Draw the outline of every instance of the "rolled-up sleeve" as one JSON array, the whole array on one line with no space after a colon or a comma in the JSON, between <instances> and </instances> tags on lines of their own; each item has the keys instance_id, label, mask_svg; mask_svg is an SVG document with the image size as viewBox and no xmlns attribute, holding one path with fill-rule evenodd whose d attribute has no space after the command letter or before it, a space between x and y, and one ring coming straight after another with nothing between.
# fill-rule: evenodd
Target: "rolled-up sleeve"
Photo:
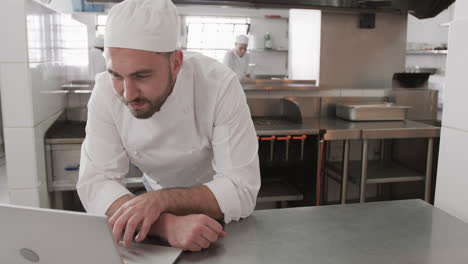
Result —
<instances>
[{"instance_id":1,"label":"rolled-up sleeve","mask_svg":"<svg viewBox=\"0 0 468 264\"><path fill-rule=\"evenodd\" d=\"M205 184L212 192L217 200L219 206L224 215L225 223L249 216L255 208L257 195L260 188L260 174L258 156L258 141L244 93L236 77L230 79L228 86L219 93L215 110L215 119L213 131L212 145L214 154L213 166L216 173L212 181Z\"/></svg>"},{"instance_id":2,"label":"rolled-up sleeve","mask_svg":"<svg viewBox=\"0 0 468 264\"><path fill-rule=\"evenodd\" d=\"M79 179L77 185L77 190L81 201L87 212L98 214L105 214L114 201L122 196L130 193L125 187L122 182L129 169L129 158L123 146L119 135L114 123L109 109L107 105L114 95L104 90L110 87L102 87L111 84L103 80L106 73L102 73L96 77L96 84L88 104L88 118L86 128L86 137L82 145L80 162Z\"/></svg>"}]
</instances>

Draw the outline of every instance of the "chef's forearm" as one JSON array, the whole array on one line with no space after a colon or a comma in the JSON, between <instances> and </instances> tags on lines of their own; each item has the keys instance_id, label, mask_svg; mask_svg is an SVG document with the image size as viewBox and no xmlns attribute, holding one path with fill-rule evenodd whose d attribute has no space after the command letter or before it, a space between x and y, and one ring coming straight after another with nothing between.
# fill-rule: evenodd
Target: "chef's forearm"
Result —
<instances>
[{"instance_id":1,"label":"chef's forearm","mask_svg":"<svg viewBox=\"0 0 468 264\"><path fill-rule=\"evenodd\" d=\"M173 221L176 216L172 214L168 213L163 213L158 219L152 226L149 233L152 237L153 236L159 237L167 241L168 239L168 231L169 233L171 227L170 226L171 221Z\"/></svg>"},{"instance_id":2,"label":"chef's forearm","mask_svg":"<svg viewBox=\"0 0 468 264\"><path fill-rule=\"evenodd\" d=\"M132 194L128 194L121 197L112 203L112 204L107 211L106 214L107 217L111 217L123 204L135 197L136 196Z\"/></svg>"},{"instance_id":3,"label":"chef's forearm","mask_svg":"<svg viewBox=\"0 0 468 264\"><path fill-rule=\"evenodd\" d=\"M164 206L164 211L170 213L177 215L204 214L215 219L222 219L224 216L215 197L209 188L205 186L198 186L200 187L195 187L183 189L177 188L158 191L158 194Z\"/></svg>"}]
</instances>

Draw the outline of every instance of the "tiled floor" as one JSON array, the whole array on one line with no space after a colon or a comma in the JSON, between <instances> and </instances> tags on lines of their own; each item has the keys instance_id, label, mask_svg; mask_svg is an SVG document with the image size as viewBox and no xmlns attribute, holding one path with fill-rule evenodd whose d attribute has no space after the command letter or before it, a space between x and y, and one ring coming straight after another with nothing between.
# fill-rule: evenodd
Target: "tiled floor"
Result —
<instances>
[{"instance_id":1,"label":"tiled floor","mask_svg":"<svg viewBox=\"0 0 468 264\"><path fill-rule=\"evenodd\" d=\"M6 169L5 162L4 158L2 159L0 159L0 203L9 203L9 199L7 189L7 184Z\"/></svg>"}]
</instances>

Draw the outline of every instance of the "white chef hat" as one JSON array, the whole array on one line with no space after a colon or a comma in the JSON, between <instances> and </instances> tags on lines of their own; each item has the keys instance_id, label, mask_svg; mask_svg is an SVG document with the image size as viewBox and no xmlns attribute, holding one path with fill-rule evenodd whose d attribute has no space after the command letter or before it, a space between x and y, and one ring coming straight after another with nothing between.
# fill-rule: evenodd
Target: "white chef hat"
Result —
<instances>
[{"instance_id":1,"label":"white chef hat","mask_svg":"<svg viewBox=\"0 0 468 264\"><path fill-rule=\"evenodd\" d=\"M236 43L239 44L248 44L249 40L249 38L245 35L238 35L236 38Z\"/></svg>"},{"instance_id":2,"label":"white chef hat","mask_svg":"<svg viewBox=\"0 0 468 264\"><path fill-rule=\"evenodd\" d=\"M171 0L126 0L114 6L109 12L105 32L105 48L112 47L134 49L158 52L170 52L176 50L178 43L178 32L179 26L177 12L175 7Z\"/></svg>"}]
</instances>

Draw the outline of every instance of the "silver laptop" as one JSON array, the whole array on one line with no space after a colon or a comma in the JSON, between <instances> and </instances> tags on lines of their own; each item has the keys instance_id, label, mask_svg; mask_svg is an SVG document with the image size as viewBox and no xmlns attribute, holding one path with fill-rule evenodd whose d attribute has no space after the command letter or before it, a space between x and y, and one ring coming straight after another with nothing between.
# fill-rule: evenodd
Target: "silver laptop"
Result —
<instances>
[{"instance_id":1,"label":"silver laptop","mask_svg":"<svg viewBox=\"0 0 468 264\"><path fill-rule=\"evenodd\" d=\"M48 264L81 264L88 263L111 264L121 263L136 264L157 263L162 264L175 262L182 250L174 248L139 243L135 243L127 249L115 244L106 217L75 212L25 207L0 204L0 263L17 264L29 264L33 263Z\"/></svg>"}]
</instances>

